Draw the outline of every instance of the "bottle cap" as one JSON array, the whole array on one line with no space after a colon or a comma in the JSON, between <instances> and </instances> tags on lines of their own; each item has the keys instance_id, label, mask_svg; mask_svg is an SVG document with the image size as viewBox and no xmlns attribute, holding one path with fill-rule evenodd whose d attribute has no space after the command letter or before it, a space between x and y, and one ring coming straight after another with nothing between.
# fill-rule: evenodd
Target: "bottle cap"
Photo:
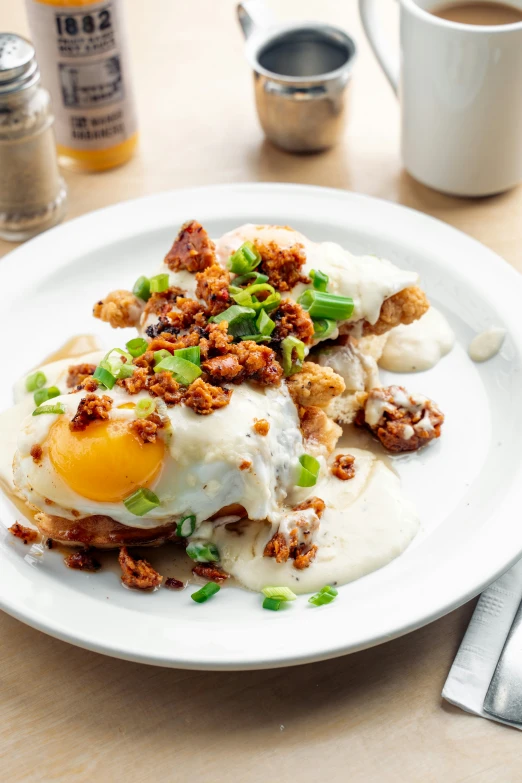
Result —
<instances>
[{"instance_id":1,"label":"bottle cap","mask_svg":"<svg viewBox=\"0 0 522 783\"><path fill-rule=\"evenodd\" d=\"M38 67L35 57L35 49L29 41L15 34L9 33L0 33L0 94L11 93L26 89L38 82L40 76Z\"/></svg>"}]
</instances>

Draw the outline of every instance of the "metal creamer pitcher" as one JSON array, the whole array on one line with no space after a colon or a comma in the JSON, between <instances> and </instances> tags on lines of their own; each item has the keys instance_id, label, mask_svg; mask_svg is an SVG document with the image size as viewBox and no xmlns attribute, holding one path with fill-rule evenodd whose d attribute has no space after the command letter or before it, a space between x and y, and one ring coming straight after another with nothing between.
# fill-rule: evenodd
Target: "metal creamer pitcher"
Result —
<instances>
[{"instance_id":1,"label":"metal creamer pitcher","mask_svg":"<svg viewBox=\"0 0 522 783\"><path fill-rule=\"evenodd\" d=\"M277 23L260 0L245 0L237 5L238 17L246 39L245 50L247 59L253 69L256 103L260 123L268 139L277 146L292 152L316 152L327 149L337 142L342 132L348 87L356 54L356 46L352 38L339 28L316 22Z\"/></svg>"}]
</instances>

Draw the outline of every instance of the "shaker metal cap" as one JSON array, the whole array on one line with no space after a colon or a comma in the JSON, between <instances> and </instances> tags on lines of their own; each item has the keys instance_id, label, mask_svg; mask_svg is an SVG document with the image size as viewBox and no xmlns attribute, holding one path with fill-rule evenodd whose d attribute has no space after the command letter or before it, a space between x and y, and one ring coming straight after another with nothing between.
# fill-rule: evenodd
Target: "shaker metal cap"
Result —
<instances>
[{"instance_id":1,"label":"shaker metal cap","mask_svg":"<svg viewBox=\"0 0 522 783\"><path fill-rule=\"evenodd\" d=\"M40 76L35 56L34 46L27 40L18 35L11 33L0 33L0 94L16 92L28 88L37 82Z\"/></svg>"}]
</instances>

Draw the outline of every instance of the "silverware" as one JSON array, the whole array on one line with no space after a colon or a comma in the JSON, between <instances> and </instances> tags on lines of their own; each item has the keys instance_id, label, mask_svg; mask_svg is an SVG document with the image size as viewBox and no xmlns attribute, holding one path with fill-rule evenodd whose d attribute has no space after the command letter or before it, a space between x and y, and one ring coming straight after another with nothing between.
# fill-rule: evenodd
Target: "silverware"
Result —
<instances>
[{"instance_id":1,"label":"silverware","mask_svg":"<svg viewBox=\"0 0 522 783\"><path fill-rule=\"evenodd\" d=\"M498 662L483 704L484 711L498 718L515 723L522 724L522 603L516 615Z\"/></svg>"},{"instance_id":2,"label":"silverware","mask_svg":"<svg viewBox=\"0 0 522 783\"><path fill-rule=\"evenodd\" d=\"M315 152L327 149L336 143L342 133L348 87L356 55L356 45L352 38L339 28L319 23L307 22L278 23L271 17L263 3L258 0L244 0L237 5L238 17L246 39L245 50L247 59L253 70L256 105L260 122L267 138L276 145L290 152Z\"/></svg>"}]
</instances>

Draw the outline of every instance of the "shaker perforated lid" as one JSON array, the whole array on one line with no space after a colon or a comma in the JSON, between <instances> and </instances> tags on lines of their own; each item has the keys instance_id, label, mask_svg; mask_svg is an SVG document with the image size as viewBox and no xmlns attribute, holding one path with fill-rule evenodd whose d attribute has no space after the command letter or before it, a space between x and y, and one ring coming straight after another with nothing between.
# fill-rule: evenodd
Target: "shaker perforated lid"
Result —
<instances>
[{"instance_id":1,"label":"shaker perforated lid","mask_svg":"<svg viewBox=\"0 0 522 783\"><path fill-rule=\"evenodd\" d=\"M35 57L35 49L29 41L15 34L9 33L0 33L0 94L16 92L27 88L35 84L38 80L40 75Z\"/></svg>"}]
</instances>

